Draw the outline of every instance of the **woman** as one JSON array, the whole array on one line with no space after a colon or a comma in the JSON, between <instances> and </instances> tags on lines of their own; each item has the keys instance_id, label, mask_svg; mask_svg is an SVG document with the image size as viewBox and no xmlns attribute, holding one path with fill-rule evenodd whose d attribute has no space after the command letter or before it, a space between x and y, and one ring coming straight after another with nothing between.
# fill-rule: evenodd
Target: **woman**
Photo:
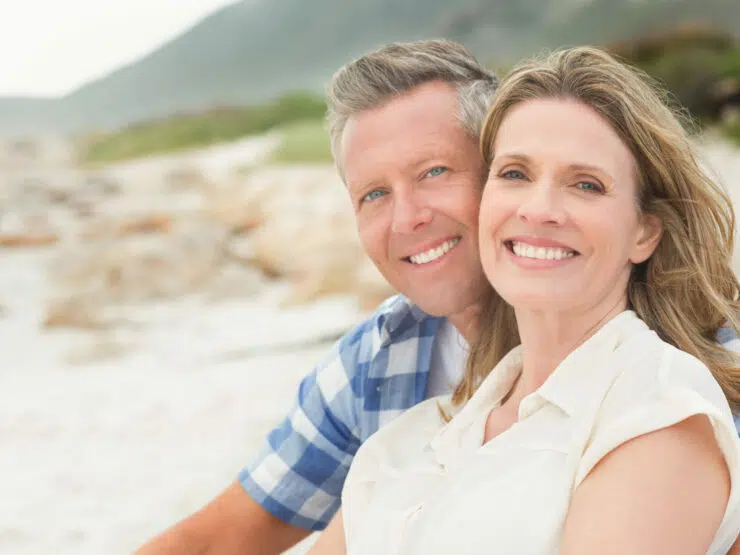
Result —
<instances>
[{"instance_id":1,"label":"woman","mask_svg":"<svg viewBox=\"0 0 740 555\"><path fill-rule=\"evenodd\" d=\"M343 519L348 551L351 555L462 553L660 554L726 553L740 531L740 448L728 400L735 409L740 401L740 374L735 357L714 343L715 332L726 322L737 330L738 284L730 265L735 218L728 198L698 168L684 129L646 79L595 48L575 48L518 66L501 84L483 131L481 147L490 171L480 211L479 240L484 270L494 289L486 303L464 379L450 399L425 401L379 431L358 451L343 492ZM318 545L328 545L342 524L334 524Z\"/></svg>"}]
</instances>

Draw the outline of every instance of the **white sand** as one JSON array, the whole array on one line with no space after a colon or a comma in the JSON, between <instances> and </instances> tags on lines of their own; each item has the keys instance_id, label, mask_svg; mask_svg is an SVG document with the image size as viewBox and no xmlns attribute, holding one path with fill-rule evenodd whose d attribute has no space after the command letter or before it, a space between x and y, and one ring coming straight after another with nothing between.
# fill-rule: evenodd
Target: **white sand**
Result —
<instances>
[{"instance_id":1,"label":"white sand","mask_svg":"<svg viewBox=\"0 0 740 555\"><path fill-rule=\"evenodd\" d=\"M280 352L279 346L339 334L362 317L349 298L332 298L300 309L282 310L275 308L283 290L278 284L259 299L210 306L195 297L127 312L146 324L142 329L126 329L117 339L131 344L127 358L85 365L65 363L70 353L85 348L91 340L88 333L39 331L40 307L46 285L39 268L47 253L3 254L0 283L6 314L0 325L0 553L75 555L128 553L152 535L201 506L234 479L240 468L251 460L266 433L288 410L300 378L327 352L329 343ZM244 352L258 346L261 352Z\"/></svg>"},{"instance_id":2,"label":"white sand","mask_svg":"<svg viewBox=\"0 0 740 555\"><path fill-rule=\"evenodd\" d=\"M114 335L96 339L85 333L39 331L41 304L48 291L41 268L50 252L1 252L0 267L0 345L0 553L18 555L92 555L128 553L151 536L201 506L234 479L241 467L250 461L265 434L290 407L300 378L326 353L328 345L266 351L266 346L305 341L340 332L362 318L351 300L338 297L289 311L276 308L284 289L276 284L260 298L216 305L207 304L196 297L129 310L122 315L140 324L123 328ZM712 141L706 146L708 161L718 170L729 190L740 191L740 151ZM81 358L93 342L124 344L127 357L83 365L70 363L69 358Z\"/></svg>"}]
</instances>

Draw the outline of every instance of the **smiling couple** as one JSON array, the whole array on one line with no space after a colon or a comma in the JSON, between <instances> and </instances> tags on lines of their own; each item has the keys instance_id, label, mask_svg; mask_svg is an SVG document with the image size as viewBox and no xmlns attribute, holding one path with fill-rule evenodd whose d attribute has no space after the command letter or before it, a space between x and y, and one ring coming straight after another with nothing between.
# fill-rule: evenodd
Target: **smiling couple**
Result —
<instances>
[{"instance_id":1,"label":"smiling couple","mask_svg":"<svg viewBox=\"0 0 740 555\"><path fill-rule=\"evenodd\" d=\"M218 498L141 549L139 553L277 553L331 522L311 553L356 555L481 553L544 554L726 554L740 531L740 443L732 416L740 401L738 283L731 267L734 216L729 198L700 170L685 130L648 79L595 48L573 48L521 63L500 83L458 44L445 40L388 45L337 71L329 87L329 125L334 156L353 205L362 246L385 277L400 293L339 341L327 358L302 381L294 409L268 437L261 455Z\"/></svg>"}]
</instances>

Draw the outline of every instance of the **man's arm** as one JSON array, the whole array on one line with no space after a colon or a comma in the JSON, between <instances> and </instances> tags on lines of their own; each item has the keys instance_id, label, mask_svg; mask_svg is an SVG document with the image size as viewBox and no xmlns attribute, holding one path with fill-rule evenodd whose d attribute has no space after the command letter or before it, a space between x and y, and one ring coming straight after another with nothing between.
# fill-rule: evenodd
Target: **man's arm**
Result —
<instances>
[{"instance_id":1,"label":"man's arm","mask_svg":"<svg viewBox=\"0 0 740 555\"><path fill-rule=\"evenodd\" d=\"M308 530L287 524L264 509L247 494L239 483L235 482L211 502L193 515L178 523L136 551L136 555L242 555L246 553L253 555L276 555L291 547L309 534Z\"/></svg>"},{"instance_id":2,"label":"man's arm","mask_svg":"<svg viewBox=\"0 0 740 555\"><path fill-rule=\"evenodd\" d=\"M327 527L321 534L308 553L308 555L345 555L347 551L343 523L342 512L340 509Z\"/></svg>"}]
</instances>

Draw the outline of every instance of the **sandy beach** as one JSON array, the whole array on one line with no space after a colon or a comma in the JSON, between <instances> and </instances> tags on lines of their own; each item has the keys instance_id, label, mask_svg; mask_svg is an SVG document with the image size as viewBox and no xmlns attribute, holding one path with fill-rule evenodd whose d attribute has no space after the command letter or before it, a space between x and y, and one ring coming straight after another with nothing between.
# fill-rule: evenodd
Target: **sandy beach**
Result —
<instances>
[{"instance_id":1,"label":"sandy beach","mask_svg":"<svg viewBox=\"0 0 740 555\"><path fill-rule=\"evenodd\" d=\"M325 338L340 334L361 317L352 299L336 297L291 310L276 308L283 291L278 283L253 300L213 306L194 298L155 305L139 315L146 329L124 330L130 353L121 359L91 364L68 363L71 354L89 349L90 342L106 340L79 332L39 332L37 306L45 285L39 278L38 266L43 262L44 253L3 256L0 290L8 293L5 317L0 320L0 453L0 552L21 555L59 554L80 555L129 553L150 536L201 506L230 482L255 453L263 437L289 408L299 380L329 349Z\"/></svg>"},{"instance_id":2,"label":"sandy beach","mask_svg":"<svg viewBox=\"0 0 740 555\"><path fill-rule=\"evenodd\" d=\"M287 308L280 305L289 285L279 280L267 283L256 296L214 302L197 293L171 300L132 305L114 314L127 323L102 332L42 329L42 306L51 288L45 268L54 256L52 248L6 250L0 259L0 541L0 553L19 555L114 555L130 553L144 541L201 506L231 482L255 454L265 434L288 411L300 379L325 355L332 340L364 317L354 297L332 294L307 304ZM737 203L740 199L740 150L709 138L700 148ZM290 552L305 552L304 545Z\"/></svg>"}]
</instances>

